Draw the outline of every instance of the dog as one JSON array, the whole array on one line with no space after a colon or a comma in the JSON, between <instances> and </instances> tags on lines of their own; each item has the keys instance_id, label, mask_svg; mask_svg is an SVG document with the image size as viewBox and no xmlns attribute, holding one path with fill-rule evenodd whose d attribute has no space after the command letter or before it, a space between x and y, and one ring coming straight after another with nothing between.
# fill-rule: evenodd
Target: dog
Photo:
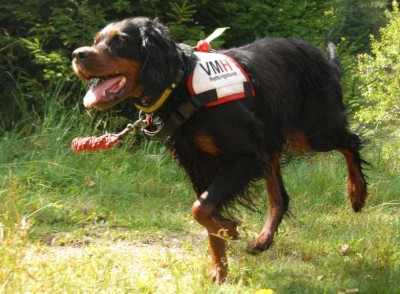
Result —
<instances>
[{"instance_id":1,"label":"dog","mask_svg":"<svg viewBox=\"0 0 400 294\"><path fill-rule=\"evenodd\" d=\"M312 45L302 40L279 38L264 38L244 46L216 52L196 52L195 48L174 42L168 35L166 27L157 19L136 17L109 24L95 36L94 44L76 49L73 53L73 69L80 78L88 82L91 87L84 98L84 103L87 108L107 109L127 99L132 99L136 107L146 114L147 125L143 129L143 133L151 139L164 140L173 156L189 177L197 196L192 209L193 218L207 229L211 254L213 280L218 283L226 282L228 270L226 251L228 239L238 239L237 223L228 208L238 202L250 207L255 204L254 197L248 191L252 184L261 179L265 180L269 203L269 210L266 222L261 232L249 245L247 249L251 254L264 251L272 245L274 235L284 215L288 212L289 196L285 189L281 171L281 162L285 154L338 151L346 158L348 173L348 193L353 210L358 213L363 208L368 194L366 181L362 168L364 162L360 155L361 139L348 128L340 81L341 67L335 46L330 42L328 56ZM222 83L234 77L233 87ZM217 89L209 88L213 82L217 82Z\"/></svg>"}]
</instances>

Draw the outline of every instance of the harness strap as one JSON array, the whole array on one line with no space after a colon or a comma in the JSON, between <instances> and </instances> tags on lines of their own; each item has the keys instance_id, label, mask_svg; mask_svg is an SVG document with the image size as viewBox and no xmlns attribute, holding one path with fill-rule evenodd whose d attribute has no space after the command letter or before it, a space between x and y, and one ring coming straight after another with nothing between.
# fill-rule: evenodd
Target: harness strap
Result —
<instances>
[{"instance_id":1,"label":"harness strap","mask_svg":"<svg viewBox=\"0 0 400 294\"><path fill-rule=\"evenodd\" d=\"M147 126L142 128L142 132L145 137L150 140L161 141L167 138L181 125L192 116L194 112L198 110L202 105L198 104L198 103L192 95L189 100L183 103L178 107L176 111L173 112L163 126L158 129L154 131L154 127Z\"/></svg>"},{"instance_id":2,"label":"harness strap","mask_svg":"<svg viewBox=\"0 0 400 294\"><path fill-rule=\"evenodd\" d=\"M218 102L218 98L216 88L208 91L200 93L194 96L189 97L189 99L178 106L177 110L174 111L166 122L158 130L154 130L154 127L150 125L142 128L142 132L144 136L148 139L158 141L164 140L170 136L176 129L186 121L199 109L204 106L210 105L211 107L213 102ZM253 97L252 87L249 82L244 82L243 84L245 91L247 97Z\"/></svg>"}]
</instances>

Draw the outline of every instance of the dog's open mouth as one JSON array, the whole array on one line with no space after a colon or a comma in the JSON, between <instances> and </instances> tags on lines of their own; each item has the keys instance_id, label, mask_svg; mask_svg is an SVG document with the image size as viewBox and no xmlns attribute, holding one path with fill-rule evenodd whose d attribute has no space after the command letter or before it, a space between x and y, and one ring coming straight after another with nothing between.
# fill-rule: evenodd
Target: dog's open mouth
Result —
<instances>
[{"instance_id":1,"label":"dog's open mouth","mask_svg":"<svg viewBox=\"0 0 400 294\"><path fill-rule=\"evenodd\" d=\"M88 84L90 88L83 99L84 106L87 108L91 108L96 107L96 104L101 103L111 103L115 101L119 97L125 93L127 86L127 80L126 76L122 75L115 76L104 78L94 77L89 79L89 83Z\"/></svg>"}]
</instances>

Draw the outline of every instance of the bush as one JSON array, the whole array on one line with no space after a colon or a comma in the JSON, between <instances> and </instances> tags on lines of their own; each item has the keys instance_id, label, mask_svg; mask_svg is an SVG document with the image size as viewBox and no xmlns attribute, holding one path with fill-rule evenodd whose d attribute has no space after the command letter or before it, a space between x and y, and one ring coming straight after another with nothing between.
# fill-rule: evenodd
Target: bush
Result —
<instances>
[{"instance_id":1,"label":"bush","mask_svg":"<svg viewBox=\"0 0 400 294\"><path fill-rule=\"evenodd\" d=\"M101 0L27 0L25 1L8 1L1 7L0 16L0 82L2 86L0 93L0 135L7 131L18 129L29 123L31 114L40 117L47 111L42 101L44 92L55 91L63 83L62 92L59 96L69 97L65 107L73 107L79 102L83 88L82 84L73 73L70 66L72 50L80 46L90 44L95 32L109 22L132 16L140 16L159 17L170 29L170 33L176 41L195 45L197 41L205 37L218 27L228 26L232 28L212 43L213 48L239 46L265 36L293 37L305 39L323 48L326 39L330 39L331 31L336 31L334 38L337 42L341 38L340 25L343 20L341 10L336 8L343 0L318 1L268 0L239 0L235 1L225 0L218 1L210 0L176 0L172 1L152 0L117 0L112 2ZM384 0L369 0L364 6L371 8L371 2Z\"/></svg>"},{"instance_id":2,"label":"bush","mask_svg":"<svg viewBox=\"0 0 400 294\"><path fill-rule=\"evenodd\" d=\"M360 87L361 96L359 100L360 109L355 116L357 123L370 133L375 133L389 132L398 136L400 135L398 127L400 120L400 105L399 103L400 91L400 13L398 5L394 5L394 11L386 13L388 21L386 25L380 29L380 38L371 37L372 54L362 54L358 56L358 76L361 82Z\"/></svg>"}]
</instances>

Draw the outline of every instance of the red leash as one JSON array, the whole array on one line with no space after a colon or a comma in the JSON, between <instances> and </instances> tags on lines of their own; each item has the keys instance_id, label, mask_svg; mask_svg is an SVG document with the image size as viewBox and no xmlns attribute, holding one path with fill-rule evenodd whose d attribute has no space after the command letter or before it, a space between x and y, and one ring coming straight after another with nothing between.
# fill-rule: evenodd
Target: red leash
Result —
<instances>
[{"instance_id":1,"label":"red leash","mask_svg":"<svg viewBox=\"0 0 400 294\"><path fill-rule=\"evenodd\" d=\"M71 147L75 153L86 151L91 151L104 150L109 149L115 146L120 140L118 134L105 134L105 135L98 137L93 136L91 137L80 137L74 138L72 142L71 143Z\"/></svg>"},{"instance_id":2,"label":"red leash","mask_svg":"<svg viewBox=\"0 0 400 294\"><path fill-rule=\"evenodd\" d=\"M133 124L128 124L126 128L122 132L115 134L107 134L97 137L93 136L89 137L77 137L72 140L71 145L72 150L77 153L79 152L88 151L106 150L113 147L130 133L136 133L143 127L141 126L147 125L146 120L140 119Z\"/></svg>"}]
</instances>

